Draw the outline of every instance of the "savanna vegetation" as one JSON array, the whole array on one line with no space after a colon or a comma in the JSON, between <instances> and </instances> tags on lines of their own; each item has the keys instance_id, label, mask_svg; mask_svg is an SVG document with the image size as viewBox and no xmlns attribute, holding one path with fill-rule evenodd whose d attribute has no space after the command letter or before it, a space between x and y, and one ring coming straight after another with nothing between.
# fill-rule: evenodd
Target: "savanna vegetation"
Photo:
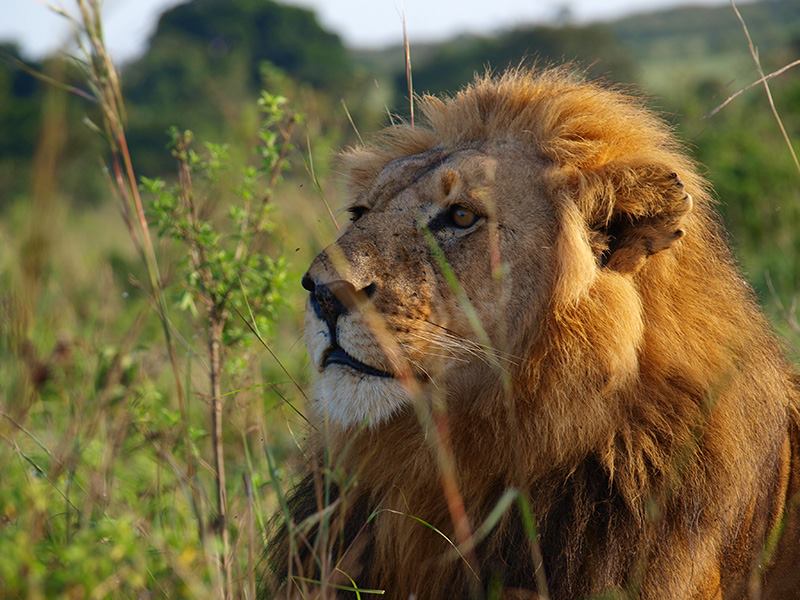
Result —
<instances>
[{"instance_id":1,"label":"savanna vegetation","mask_svg":"<svg viewBox=\"0 0 800 600\"><path fill-rule=\"evenodd\" d=\"M80 45L35 62L9 42L0 46L0 564L0 598L255 597L271 515L279 514L303 457L298 448L309 425L304 415L309 374L302 339L302 274L310 260L347 219L333 156L336 150L409 113L403 48L349 49L308 10L262 0L193 0L163 13L143 55L115 71L103 53L102 32L93 1L82 0L67 9L77 17ZM800 331L795 312L800 269L800 173L760 84L718 109L728 97L760 78L739 22L730 7L676 9L587 25L562 22L424 44L411 43L414 92L449 93L487 67L572 61L589 75L640 93L672 123L713 184L737 257L792 355L798 355ZM792 0L770 0L741 6L765 74L800 59L800 5ZM776 109L791 140L800 140L800 71L789 70L769 81Z\"/></svg>"}]
</instances>

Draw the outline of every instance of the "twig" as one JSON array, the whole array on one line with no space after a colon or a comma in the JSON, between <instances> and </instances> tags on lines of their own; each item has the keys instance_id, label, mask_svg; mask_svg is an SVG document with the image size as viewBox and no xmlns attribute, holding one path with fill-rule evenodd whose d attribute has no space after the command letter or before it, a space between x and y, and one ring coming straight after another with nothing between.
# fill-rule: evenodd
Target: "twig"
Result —
<instances>
[{"instance_id":1,"label":"twig","mask_svg":"<svg viewBox=\"0 0 800 600\"><path fill-rule=\"evenodd\" d=\"M190 141L187 133L178 136L174 153L178 161L179 195L189 222L189 229L186 233L186 242L189 247L192 263L199 275L202 296L208 307L207 333L208 339L211 436L214 465L217 516L214 522L214 528L222 547L219 554L220 564L224 582L224 596L226 600L233 599L232 580L232 558L230 554L230 536L228 528L227 503L227 487L224 457L223 424L223 396L221 391L223 334L227 319L225 308L225 299L214 291L214 277L210 270L203 245L198 242L200 227L199 211L195 201L191 167L189 163Z\"/></svg>"},{"instance_id":2,"label":"twig","mask_svg":"<svg viewBox=\"0 0 800 600\"><path fill-rule=\"evenodd\" d=\"M6 419L19 430L24 433L36 443L48 456L52 456L50 451L41 441L41 440L19 423L12 417L4 412L0 411L0 417L4 417Z\"/></svg>"},{"instance_id":3,"label":"twig","mask_svg":"<svg viewBox=\"0 0 800 600\"><path fill-rule=\"evenodd\" d=\"M225 591L226 600L233 600L232 581L232 558L230 554L230 543L228 526L227 509L226 475L224 458L223 427L222 411L223 407L220 379L222 372L222 337L225 324L225 317L220 313L220 309L216 306L210 311L209 320L209 345L210 367L212 443L214 458L215 481L217 493L217 518L215 522L215 527L222 543L222 548L220 552L221 566L224 575Z\"/></svg>"},{"instance_id":4,"label":"twig","mask_svg":"<svg viewBox=\"0 0 800 600\"><path fill-rule=\"evenodd\" d=\"M283 371L288 377L307 402L308 399L302 387L283 364L282 362L262 337L258 329L254 324L247 320L237 308L233 306L234 311L257 338L259 341L275 360ZM303 418L307 420L304 416L300 413Z\"/></svg>"}]
</instances>

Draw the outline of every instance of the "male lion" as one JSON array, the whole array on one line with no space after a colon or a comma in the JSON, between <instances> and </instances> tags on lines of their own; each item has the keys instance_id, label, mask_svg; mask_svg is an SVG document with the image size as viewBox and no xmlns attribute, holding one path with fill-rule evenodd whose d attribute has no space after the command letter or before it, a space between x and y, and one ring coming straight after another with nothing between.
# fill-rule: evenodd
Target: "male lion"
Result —
<instances>
[{"instance_id":1,"label":"male lion","mask_svg":"<svg viewBox=\"0 0 800 600\"><path fill-rule=\"evenodd\" d=\"M315 431L309 443L309 472L283 507L289 517L272 542L271 570L284 595L354 595L346 589L378 588L391 598L800 598L800 542L795 492L800 486L798 399L794 377L727 248L704 181L665 125L637 100L557 69L480 78L451 98L422 98L425 125L391 127L343 157L352 193L352 224L313 262L302 283L309 292L305 338L318 375L314 389Z\"/></svg>"}]
</instances>

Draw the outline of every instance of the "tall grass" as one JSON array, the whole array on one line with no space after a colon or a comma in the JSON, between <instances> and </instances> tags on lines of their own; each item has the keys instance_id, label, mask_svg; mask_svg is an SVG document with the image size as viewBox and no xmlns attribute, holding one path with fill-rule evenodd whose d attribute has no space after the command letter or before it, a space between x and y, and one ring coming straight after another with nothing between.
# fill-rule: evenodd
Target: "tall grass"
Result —
<instances>
[{"instance_id":1,"label":"tall grass","mask_svg":"<svg viewBox=\"0 0 800 600\"><path fill-rule=\"evenodd\" d=\"M303 398L285 379L302 379L302 348L289 344L280 351L289 361L263 355L249 332L252 326L266 339L278 330L289 340L300 337L297 320L276 320L286 273L273 232L271 202L291 149L293 119L270 121L249 144L256 160L205 156L204 175L216 159L221 181L207 181L206 199L191 179L200 157L215 145L195 151L184 137L178 140L174 208L185 209L189 234L178 241L151 226L161 216L171 224L166 186L149 180L145 198L129 148L120 78L105 45L98 0L78 0L79 65L83 68L93 102L86 107L92 127L107 145L101 164L117 207L117 218L101 207L102 218L85 222L60 202L55 173L65 151L64 94L54 86L49 93L37 162L33 209L17 216L30 232L23 245L4 249L0 378L5 383L0 408L0 460L6 466L0 500L0 597L105 597L134 596L254 598L268 526L290 461L286 454ZM77 245L63 236L76 230L82 238ZM261 109L270 120L278 109L271 105Z\"/></svg>"}]
</instances>

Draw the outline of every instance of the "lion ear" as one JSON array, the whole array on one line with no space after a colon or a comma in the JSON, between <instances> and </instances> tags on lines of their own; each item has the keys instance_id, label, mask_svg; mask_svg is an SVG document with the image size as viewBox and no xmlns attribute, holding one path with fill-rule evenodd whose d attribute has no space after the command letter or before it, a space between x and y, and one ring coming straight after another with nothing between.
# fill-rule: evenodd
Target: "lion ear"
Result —
<instances>
[{"instance_id":1,"label":"lion ear","mask_svg":"<svg viewBox=\"0 0 800 600\"><path fill-rule=\"evenodd\" d=\"M642 267L649 256L667 250L685 235L688 217L694 207L692 197L686 192L684 184L676 173L671 171L659 175L648 169L647 174L651 176L635 185L615 189L614 208L610 219L596 231L599 262L603 267L623 273L635 273Z\"/></svg>"}]
</instances>

